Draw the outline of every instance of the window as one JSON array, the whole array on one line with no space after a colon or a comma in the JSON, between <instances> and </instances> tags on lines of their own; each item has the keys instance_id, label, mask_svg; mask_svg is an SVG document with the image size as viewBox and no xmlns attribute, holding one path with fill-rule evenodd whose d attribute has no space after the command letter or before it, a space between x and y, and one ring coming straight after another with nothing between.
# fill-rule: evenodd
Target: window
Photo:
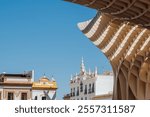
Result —
<instances>
[{"instance_id":1,"label":"window","mask_svg":"<svg viewBox=\"0 0 150 117\"><path fill-rule=\"evenodd\" d=\"M77 87L77 96L79 96L79 87Z\"/></svg>"},{"instance_id":2,"label":"window","mask_svg":"<svg viewBox=\"0 0 150 117\"><path fill-rule=\"evenodd\" d=\"M0 78L0 82L4 82L4 78Z\"/></svg>"},{"instance_id":3,"label":"window","mask_svg":"<svg viewBox=\"0 0 150 117\"><path fill-rule=\"evenodd\" d=\"M83 98L80 99L83 100Z\"/></svg>"},{"instance_id":4,"label":"window","mask_svg":"<svg viewBox=\"0 0 150 117\"><path fill-rule=\"evenodd\" d=\"M91 84L89 84L89 90L88 92L90 95L91 91Z\"/></svg>"},{"instance_id":5,"label":"window","mask_svg":"<svg viewBox=\"0 0 150 117\"><path fill-rule=\"evenodd\" d=\"M37 100L37 96L35 96L34 100Z\"/></svg>"},{"instance_id":6,"label":"window","mask_svg":"<svg viewBox=\"0 0 150 117\"><path fill-rule=\"evenodd\" d=\"M73 91L73 96L75 96L75 87Z\"/></svg>"},{"instance_id":7,"label":"window","mask_svg":"<svg viewBox=\"0 0 150 117\"><path fill-rule=\"evenodd\" d=\"M85 97L85 100L87 100L87 97Z\"/></svg>"},{"instance_id":8,"label":"window","mask_svg":"<svg viewBox=\"0 0 150 117\"><path fill-rule=\"evenodd\" d=\"M87 94L87 85L85 85L84 95L85 94Z\"/></svg>"},{"instance_id":9,"label":"window","mask_svg":"<svg viewBox=\"0 0 150 117\"><path fill-rule=\"evenodd\" d=\"M13 100L14 98L14 94L11 92L8 93L8 98L6 99L10 100Z\"/></svg>"},{"instance_id":10,"label":"window","mask_svg":"<svg viewBox=\"0 0 150 117\"><path fill-rule=\"evenodd\" d=\"M72 89L71 87L71 94L70 92L71 96L73 96L72 92L73 94Z\"/></svg>"},{"instance_id":11,"label":"window","mask_svg":"<svg viewBox=\"0 0 150 117\"><path fill-rule=\"evenodd\" d=\"M83 83L81 81L80 86L80 92L84 91L83 90Z\"/></svg>"},{"instance_id":12,"label":"window","mask_svg":"<svg viewBox=\"0 0 150 117\"><path fill-rule=\"evenodd\" d=\"M21 100L27 100L27 93L22 93L21 96Z\"/></svg>"},{"instance_id":13,"label":"window","mask_svg":"<svg viewBox=\"0 0 150 117\"><path fill-rule=\"evenodd\" d=\"M43 95L42 100L46 100L46 96L44 96Z\"/></svg>"},{"instance_id":14,"label":"window","mask_svg":"<svg viewBox=\"0 0 150 117\"><path fill-rule=\"evenodd\" d=\"M1 91L0 93L0 101L1 99Z\"/></svg>"},{"instance_id":15,"label":"window","mask_svg":"<svg viewBox=\"0 0 150 117\"><path fill-rule=\"evenodd\" d=\"M96 92L95 91L95 87L93 82L92 87L92 93Z\"/></svg>"}]
</instances>

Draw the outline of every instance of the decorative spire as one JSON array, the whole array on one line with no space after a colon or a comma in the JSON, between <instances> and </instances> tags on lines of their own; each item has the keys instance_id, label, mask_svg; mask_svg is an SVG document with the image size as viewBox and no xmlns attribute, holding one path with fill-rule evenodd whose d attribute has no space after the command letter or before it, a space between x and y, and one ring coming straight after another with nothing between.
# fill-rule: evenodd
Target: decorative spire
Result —
<instances>
[{"instance_id":1,"label":"decorative spire","mask_svg":"<svg viewBox=\"0 0 150 117\"><path fill-rule=\"evenodd\" d=\"M70 79L72 82L73 78L72 73L71 75L71 79Z\"/></svg>"},{"instance_id":2,"label":"decorative spire","mask_svg":"<svg viewBox=\"0 0 150 117\"><path fill-rule=\"evenodd\" d=\"M55 80L53 76L52 77L52 81L55 82Z\"/></svg>"},{"instance_id":3,"label":"decorative spire","mask_svg":"<svg viewBox=\"0 0 150 117\"><path fill-rule=\"evenodd\" d=\"M45 72L43 75L44 78L46 78Z\"/></svg>"},{"instance_id":4,"label":"decorative spire","mask_svg":"<svg viewBox=\"0 0 150 117\"><path fill-rule=\"evenodd\" d=\"M95 76L99 75L98 74L98 71L96 66L95 68Z\"/></svg>"},{"instance_id":5,"label":"decorative spire","mask_svg":"<svg viewBox=\"0 0 150 117\"><path fill-rule=\"evenodd\" d=\"M81 67L81 71L79 72L84 73L85 73L85 69L83 57L82 56Z\"/></svg>"},{"instance_id":6,"label":"decorative spire","mask_svg":"<svg viewBox=\"0 0 150 117\"><path fill-rule=\"evenodd\" d=\"M77 80L78 76L78 75L77 72L75 77Z\"/></svg>"},{"instance_id":7,"label":"decorative spire","mask_svg":"<svg viewBox=\"0 0 150 117\"><path fill-rule=\"evenodd\" d=\"M91 75L91 71L89 67L89 75Z\"/></svg>"}]
</instances>

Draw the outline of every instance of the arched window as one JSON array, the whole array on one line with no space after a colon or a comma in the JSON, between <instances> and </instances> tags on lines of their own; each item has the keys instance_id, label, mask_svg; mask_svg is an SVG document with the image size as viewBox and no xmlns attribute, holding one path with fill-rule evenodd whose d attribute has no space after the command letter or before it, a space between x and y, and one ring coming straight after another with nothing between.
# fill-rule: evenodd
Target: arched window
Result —
<instances>
[{"instance_id":1,"label":"arched window","mask_svg":"<svg viewBox=\"0 0 150 117\"><path fill-rule=\"evenodd\" d=\"M77 96L79 96L79 87L77 87Z\"/></svg>"},{"instance_id":2,"label":"arched window","mask_svg":"<svg viewBox=\"0 0 150 117\"><path fill-rule=\"evenodd\" d=\"M80 92L83 92L83 83L81 81L80 86Z\"/></svg>"},{"instance_id":3,"label":"arched window","mask_svg":"<svg viewBox=\"0 0 150 117\"><path fill-rule=\"evenodd\" d=\"M92 87L92 93L96 92L95 91L95 84L93 82Z\"/></svg>"},{"instance_id":4,"label":"arched window","mask_svg":"<svg viewBox=\"0 0 150 117\"><path fill-rule=\"evenodd\" d=\"M88 92L90 95L91 91L91 84L89 84L89 88Z\"/></svg>"},{"instance_id":5,"label":"arched window","mask_svg":"<svg viewBox=\"0 0 150 117\"><path fill-rule=\"evenodd\" d=\"M85 85L84 95L85 94L87 94L87 85Z\"/></svg>"},{"instance_id":6,"label":"arched window","mask_svg":"<svg viewBox=\"0 0 150 117\"><path fill-rule=\"evenodd\" d=\"M75 96L75 89L74 87L73 96Z\"/></svg>"},{"instance_id":7,"label":"arched window","mask_svg":"<svg viewBox=\"0 0 150 117\"><path fill-rule=\"evenodd\" d=\"M72 92L73 94L72 89L71 87L71 91L70 95L73 96Z\"/></svg>"}]
</instances>

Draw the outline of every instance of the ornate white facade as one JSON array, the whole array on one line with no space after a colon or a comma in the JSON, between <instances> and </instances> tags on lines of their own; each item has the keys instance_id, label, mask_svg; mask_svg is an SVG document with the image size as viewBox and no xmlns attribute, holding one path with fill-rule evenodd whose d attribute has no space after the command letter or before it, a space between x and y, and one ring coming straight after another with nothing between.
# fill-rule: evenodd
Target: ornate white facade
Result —
<instances>
[{"instance_id":1,"label":"ornate white facade","mask_svg":"<svg viewBox=\"0 0 150 117\"><path fill-rule=\"evenodd\" d=\"M100 75L98 73L97 67L96 67L94 72L91 72L89 69L88 73L85 68L83 58L82 60L80 72L81 73L77 74L74 76L72 77L71 75L70 86L70 99L73 100L83 100L100 99L112 99L113 83L113 76L110 72L106 74Z\"/></svg>"}]
</instances>

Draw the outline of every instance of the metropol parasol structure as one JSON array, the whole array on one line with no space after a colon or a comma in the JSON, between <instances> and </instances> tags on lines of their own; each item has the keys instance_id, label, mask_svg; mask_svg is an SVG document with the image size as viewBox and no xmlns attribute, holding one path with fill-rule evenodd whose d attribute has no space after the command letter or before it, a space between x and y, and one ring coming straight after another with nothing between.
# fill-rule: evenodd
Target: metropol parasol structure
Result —
<instances>
[{"instance_id":1,"label":"metropol parasol structure","mask_svg":"<svg viewBox=\"0 0 150 117\"><path fill-rule=\"evenodd\" d=\"M150 99L150 0L64 0L66 1L82 5L91 8L98 10L96 16L92 19L79 23L78 24L79 29L84 33L86 37L90 39L105 55L109 60L112 66L114 74L114 88L113 99L121 99L125 100L136 99Z\"/></svg>"}]
</instances>

